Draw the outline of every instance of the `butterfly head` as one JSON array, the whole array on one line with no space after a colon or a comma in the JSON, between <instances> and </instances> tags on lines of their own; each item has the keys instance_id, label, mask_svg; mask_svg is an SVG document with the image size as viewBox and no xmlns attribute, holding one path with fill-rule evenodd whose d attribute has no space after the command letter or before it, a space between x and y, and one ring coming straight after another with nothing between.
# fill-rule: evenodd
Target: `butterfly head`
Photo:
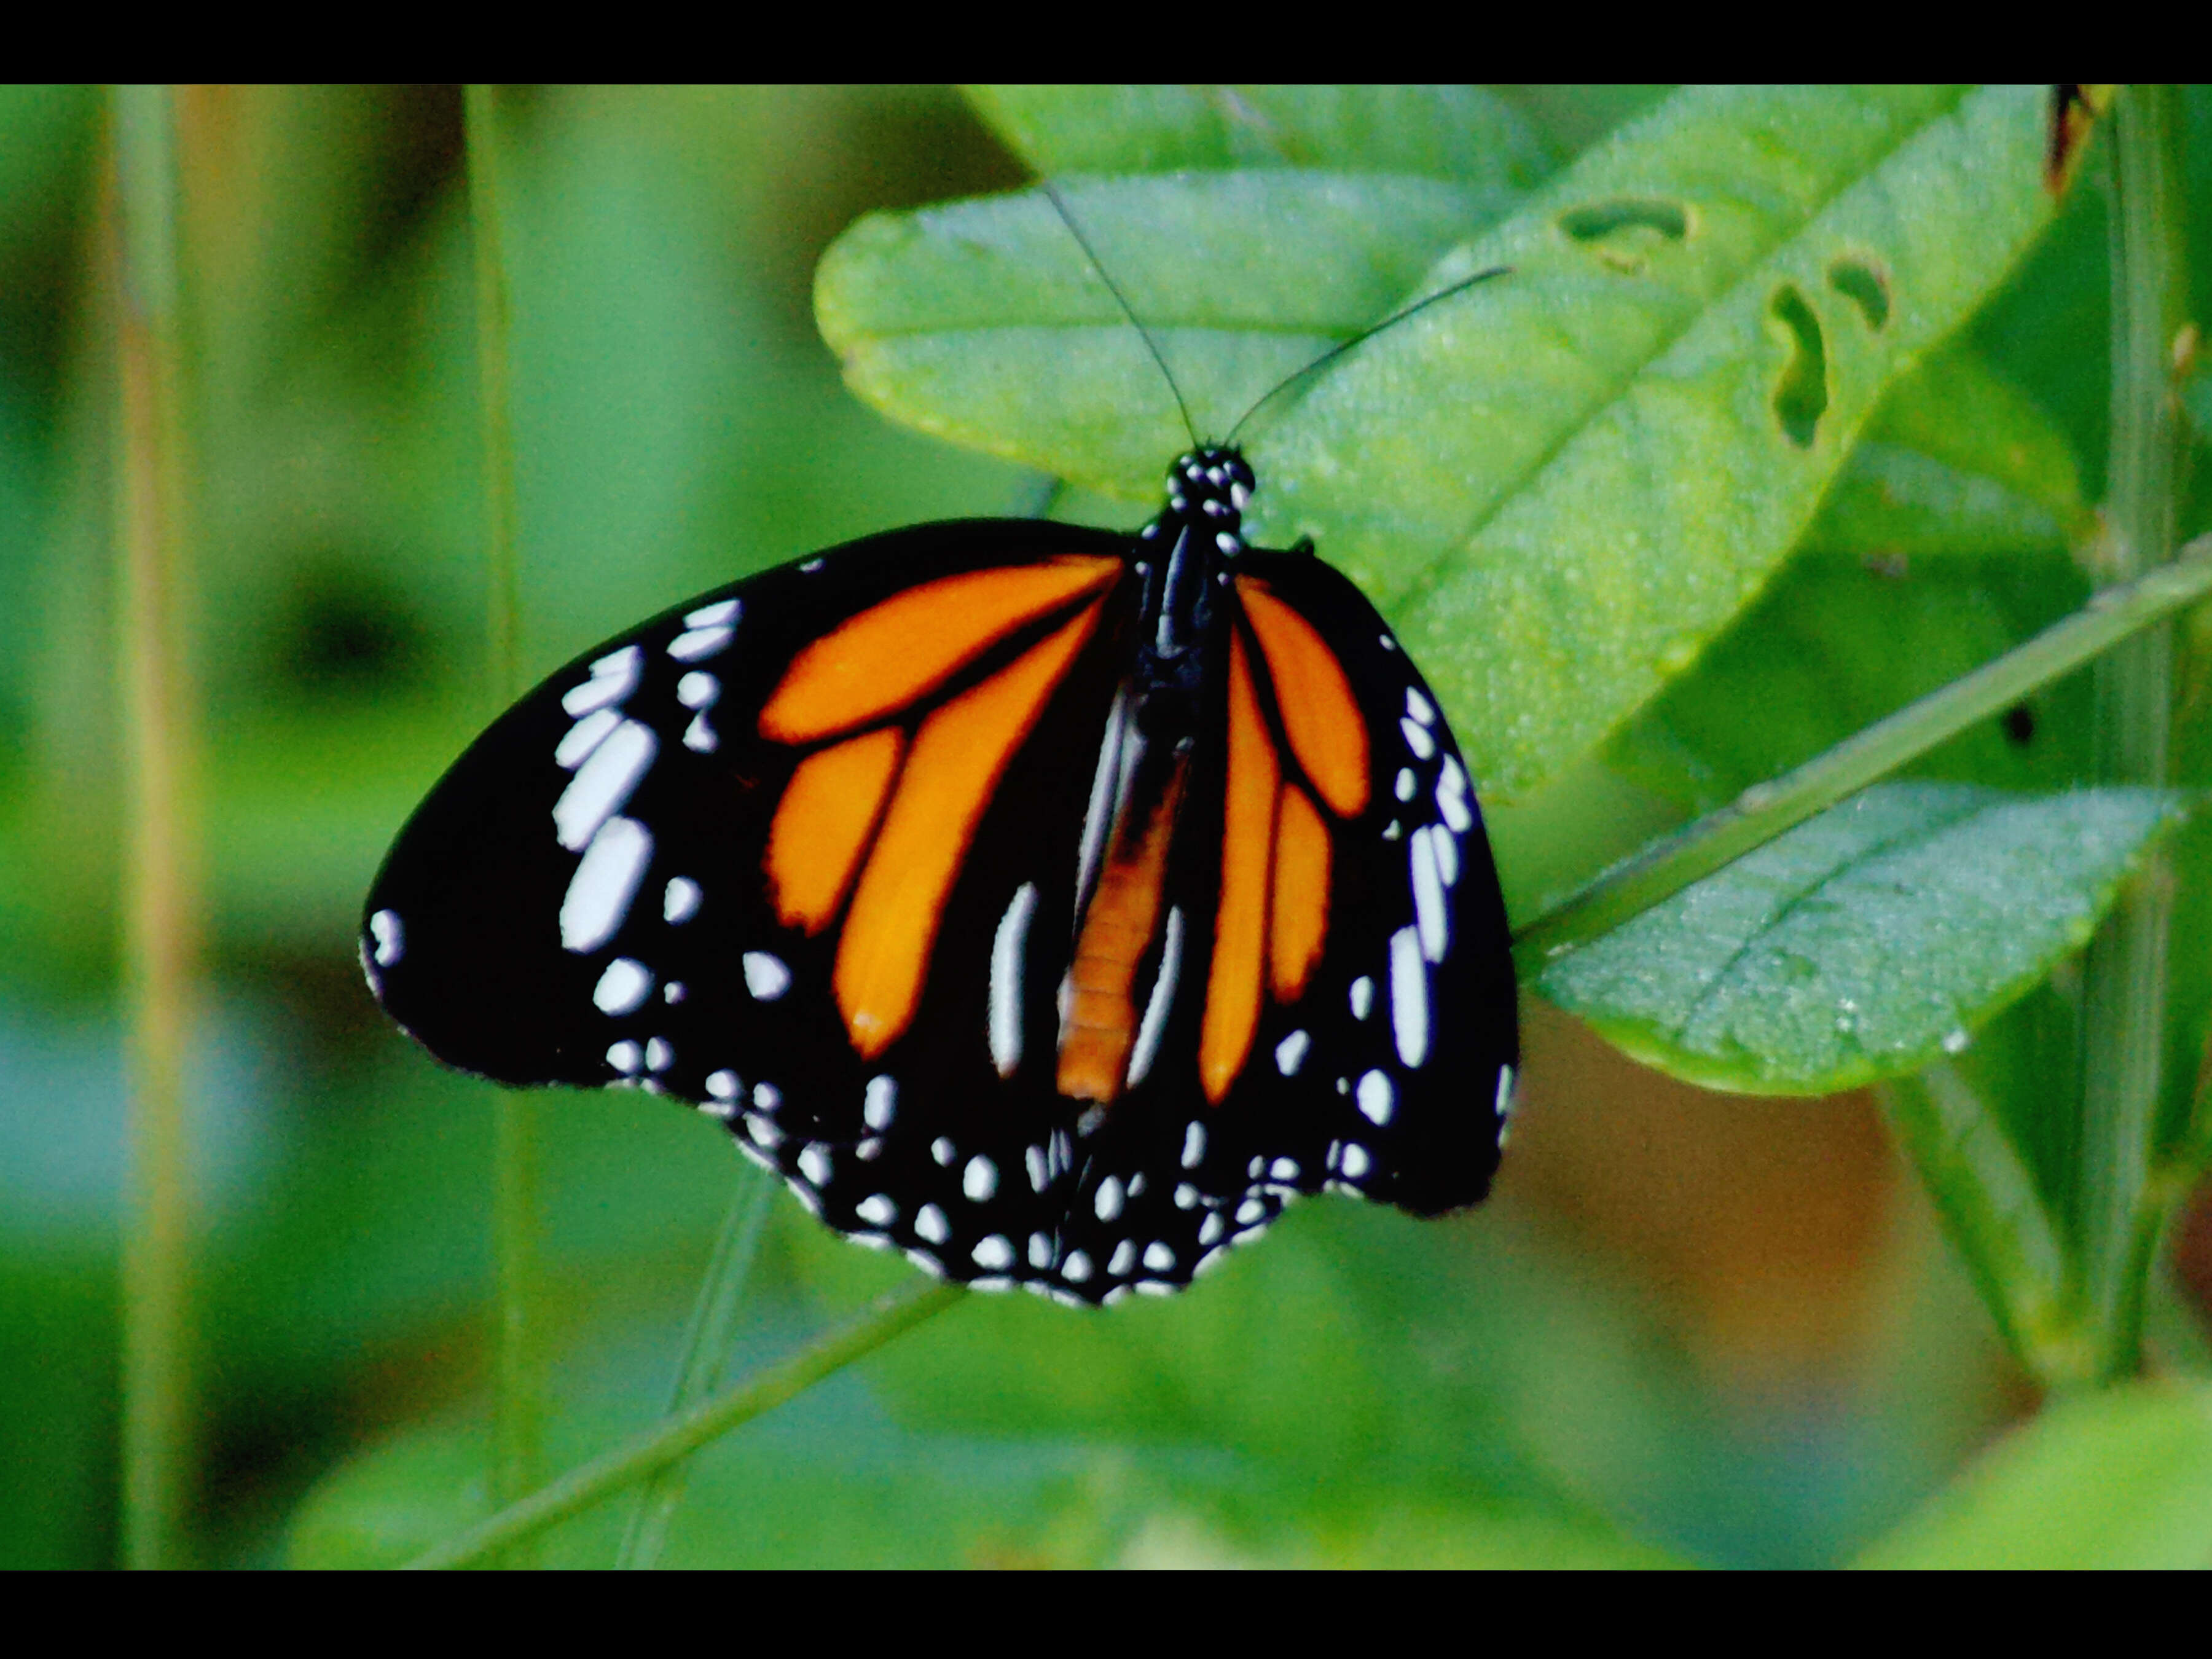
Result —
<instances>
[{"instance_id":1,"label":"butterfly head","mask_svg":"<svg viewBox=\"0 0 2212 1659\"><path fill-rule=\"evenodd\" d=\"M1202 526L1224 539L1222 550L1228 551L1231 542L1241 545L1241 517L1257 484L1252 469L1238 449L1223 447L1202 447L1183 453L1171 466L1167 476L1168 517Z\"/></svg>"}]
</instances>

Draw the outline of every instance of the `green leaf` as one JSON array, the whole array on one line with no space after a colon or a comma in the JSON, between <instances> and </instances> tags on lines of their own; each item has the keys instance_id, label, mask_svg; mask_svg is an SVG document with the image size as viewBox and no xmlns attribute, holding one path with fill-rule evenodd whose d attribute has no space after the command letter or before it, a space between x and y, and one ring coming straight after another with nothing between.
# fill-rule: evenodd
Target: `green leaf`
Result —
<instances>
[{"instance_id":1,"label":"green leaf","mask_svg":"<svg viewBox=\"0 0 2212 1659\"><path fill-rule=\"evenodd\" d=\"M1715 808L2000 655L2079 607L2089 595L2087 580L2063 551L2016 551L2000 556L1899 562L1801 554L1705 653L1693 670L1672 684L1607 745L1607 764L1692 811ZM2039 691L2019 714L1983 722L1915 764L1914 773L2015 789L2059 789L2084 774L2088 758L2090 686L2078 675Z\"/></svg>"},{"instance_id":2,"label":"green leaf","mask_svg":"<svg viewBox=\"0 0 2212 1659\"><path fill-rule=\"evenodd\" d=\"M1250 443L1261 479L1253 532L1277 545L1305 533L1382 604L1447 701L1484 787L1524 792L1587 750L1681 669L1759 589L1800 536L1886 388L1967 317L2032 243L2051 212L2039 180L2043 100L2034 89L1692 89L1611 137L1500 223L1399 287L1353 274L1411 251L1399 215L1352 216L1335 246L1286 221L1235 233L1180 192L1239 175L1146 180L1146 234L1100 228L1093 240L1140 316L1156 323L1200 424L1216 430L1268 383L1408 296L1498 265L1513 273L1389 330L1342 361ZM1182 441L1138 340L1115 327L1110 295L1033 204L1015 201L863 222L823 259L817 313L856 391L898 420L1140 500Z\"/></svg>"},{"instance_id":3,"label":"green leaf","mask_svg":"<svg viewBox=\"0 0 2212 1659\"><path fill-rule=\"evenodd\" d=\"M2070 446L2051 416L2031 398L1970 350L1953 349L1937 356L1898 383L1878 410L1802 544L1806 551L1898 560L2013 554L2029 550L2063 550L2094 530Z\"/></svg>"},{"instance_id":4,"label":"green leaf","mask_svg":"<svg viewBox=\"0 0 2212 1659\"><path fill-rule=\"evenodd\" d=\"M2078 1382L2087 1375L2094 1356L2068 1292L2070 1264L2031 1169L1982 1095L1948 1063L1937 1063L1917 1076L1893 1079L1884 1093L1891 1127L1923 1181L1951 1243L1959 1250L2009 1347L2030 1374L2048 1387Z\"/></svg>"},{"instance_id":5,"label":"green leaf","mask_svg":"<svg viewBox=\"0 0 2212 1659\"><path fill-rule=\"evenodd\" d=\"M1857 1565L1877 1568L2184 1568L2212 1566L2212 1388L2145 1382L2062 1402L2007 1437L1917 1515L1867 1551Z\"/></svg>"},{"instance_id":6,"label":"green leaf","mask_svg":"<svg viewBox=\"0 0 2212 1659\"><path fill-rule=\"evenodd\" d=\"M1259 535L1306 535L1378 599L1448 705L1480 783L1510 795L1525 791L1585 750L1691 663L1795 545L1886 388L1968 316L2032 243L2051 213L2039 182L2040 96L2030 91L1802 88L1687 90L1592 150L1512 218L1438 265L1425 287L1497 264L1515 273L1381 336L1328 376L1256 449ZM1885 310L1863 299L1870 283L1887 298Z\"/></svg>"},{"instance_id":7,"label":"green leaf","mask_svg":"<svg viewBox=\"0 0 2212 1659\"><path fill-rule=\"evenodd\" d=\"M1542 147L1520 114L1494 94L1471 85L1379 85L1064 84L970 86L963 89L978 114L1006 144L1042 175L1071 173L1139 173L1287 166L1417 174L1486 185L1527 185L1548 170Z\"/></svg>"},{"instance_id":8,"label":"green leaf","mask_svg":"<svg viewBox=\"0 0 2212 1659\"><path fill-rule=\"evenodd\" d=\"M1899 782L1877 787L1814 818L1546 969L1539 988L1631 1054L1668 1073L1712 1089L1818 1096L1910 1073L1966 1048L1974 1030L2030 989L2064 956L2083 946L2136 858L2181 817L2178 797L2150 790L2110 789L2028 799L1969 786Z\"/></svg>"},{"instance_id":9,"label":"green leaf","mask_svg":"<svg viewBox=\"0 0 2212 1659\"><path fill-rule=\"evenodd\" d=\"M1167 463L1188 444L1171 392L1105 283L1044 196L1032 192L862 218L825 253L816 278L817 317L854 392L890 415L945 439L1012 459L1139 504L1155 501ZM1268 389L1385 312L1445 250L1506 210L1516 198L1508 191L1419 178L1285 172L1237 173L1066 182L1062 194L1117 284L1157 338L1201 433L1223 431Z\"/></svg>"}]
</instances>

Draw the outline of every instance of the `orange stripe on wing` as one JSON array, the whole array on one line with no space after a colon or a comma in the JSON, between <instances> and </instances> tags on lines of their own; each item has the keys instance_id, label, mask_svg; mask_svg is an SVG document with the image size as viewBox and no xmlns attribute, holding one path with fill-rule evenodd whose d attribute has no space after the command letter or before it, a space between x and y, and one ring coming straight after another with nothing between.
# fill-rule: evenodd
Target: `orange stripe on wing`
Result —
<instances>
[{"instance_id":1,"label":"orange stripe on wing","mask_svg":"<svg viewBox=\"0 0 2212 1659\"><path fill-rule=\"evenodd\" d=\"M1262 714L1241 631L1232 629L1228 714L1227 774L1219 902L1199 1051L1200 1081L1209 1103L1224 1098L1249 1058L1258 1023L1267 942L1270 865L1280 767Z\"/></svg>"},{"instance_id":2,"label":"orange stripe on wing","mask_svg":"<svg viewBox=\"0 0 2212 1659\"><path fill-rule=\"evenodd\" d=\"M1369 753L1365 723L1342 666L1312 625L1255 579L1239 576L1235 583L1244 612L1260 641L1289 744L1323 801L1340 817L1352 817L1365 809L1369 796Z\"/></svg>"},{"instance_id":3,"label":"orange stripe on wing","mask_svg":"<svg viewBox=\"0 0 2212 1659\"><path fill-rule=\"evenodd\" d=\"M835 917L878 816L904 747L903 734L893 726L848 739L811 754L797 767L772 821L764 866L779 920L816 935Z\"/></svg>"},{"instance_id":4,"label":"orange stripe on wing","mask_svg":"<svg viewBox=\"0 0 2212 1659\"><path fill-rule=\"evenodd\" d=\"M1097 624L1103 606L1097 601L1000 672L935 710L921 725L872 854L861 875L838 947L832 986L854 1048L864 1059L878 1056L906 1030L915 1010L944 908L978 823L1006 768Z\"/></svg>"},{"instance_id":5,"label":"orange stripe on wing","mask_svg":"<svg viewBox=\"0 0 2212 1659\"><path fill-rule=\"evenodd\" d=\"M1138 1025L1133 988L1138 965L1158 925L1166 866L1186 781L1188 760L1180 758L1160 800L1139 833L1117 835L1087 908L1068 972L1069 1000L1058 1056L1057 1088L1064 1097L1109 1103L1121 1095Z\"/></svg>"},{"instance_id":6,"label":"orange stripe on wing","mask_svg":"<svg viewBox=\"0 0 2212 1659\"><path fill-rule=\"evenodd\" d=\"M1277 822L1269 938L1270 984L1275 1000L1287 1005L1301 996L1324 947L1329 912L1332 848L1328 828L1304 789L1287 781L1283 786Z\"/></svg>"},{"instance_id":7,"label":"orange stripe on wing","mask_svg":"<svg viewBox=\"0 0 2212 1659\"><path fill-rule=\"evenodd\" d=\"M921 583L855 615L797 653L761 712L758 730L770 740L799 744L846 731L905 708L1027 624L1106 586L1120 573L1121 562L1112 557L1069 555L1019 566L988 569Z\"/></svg>"}]
</instances>

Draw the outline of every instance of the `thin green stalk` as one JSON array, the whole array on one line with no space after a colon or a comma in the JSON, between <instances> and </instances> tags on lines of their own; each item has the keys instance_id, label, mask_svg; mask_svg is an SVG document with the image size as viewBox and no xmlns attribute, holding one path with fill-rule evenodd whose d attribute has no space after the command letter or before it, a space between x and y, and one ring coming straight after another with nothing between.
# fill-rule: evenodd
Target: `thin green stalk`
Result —
<instances>
[{"instance_id":1,"label":"thin green stalk","mask_svg":"<svg viewBox=\"0 0 2212 1659\"><path fill-rule=\"evenodd\" d=\"M842 1330L742 1386L665 1422L553 1481L537 1492L406 1564L416 1569L462 1567L507 1550L699 1449L723 1434L757 1418L963 1299L966 1288L956 1284L928 1282L887 1294Z\"/></svg>"},{"instance_id":2,"label":"thin green stalk","mask_svg":"<svg viewBox=\"0 0 2212 1659\"><path fill-rule=\"evenodd\" d=\"M2098 1337L2098 1380L2112 1382L2140 1370L2144 1282L2160 1218L2146 1212L2146 1188L2159 1091L2172 874L2164 854L2156 854L2107 916L2088 950L2084 973L2080 1185L2076 1206L2086 1298ZM2126 86L2116 94L2111 126L2112 429L2106 513L2111 571L2124 579L2158 568L2172 557L2175 530L2176 418L2171 377L2171 345L2185 317L2185 276L2179 228L2176 96L2169 86ZM2096 774L2102 782L2157 785L2166 782L2172 700L2172 646L2171 624L2147 630L2098 663L2096 686Z\"/></svg>"},{"instance_id":3,"label":"thin green stalk","mask_svg":"<svg viewBox=\"0 0 2212 1659\"><path fill-rule=\"evenodd\" d=\"M115 180L118 350L120 380L117 516L121 595L120 650L129 781L125 910L126 972L132 1079L128 1132L130 1188L123 1284L122 1553L134 1568L182 1565L182 1526L191 1471L187 1146L183 1079L194 971L197 898L191 805L192 693L187 661L176 165L173 103L168 87L117 87L112 100Z\"/></svg>"},{"instance_id":4,"label":"thin green stalk","mask_svg":"<svg viewBox=\"0 0 2212 1659\"><path fill-rule=\"evenodd\" d=\"M687 1331L667 1415L676 1419L706 1399L720 1381L729 1344L730 1332L771 1206L776 1183L748 1164L739 1164L739 1185L702 1279ZM616 1563L619 1569L647 1569L656 1564L688 1482L689 1459L670 1462L647 1479Z\"/></svg>"},{"instance_id":5,"label":"thin green stalk","mask_svg":"<svg viewBox=\"0 0 2212 1659\"><path fill-rule=\"evenodd\" d=\"M2020 700L2212 592L2212 536L2194 540L2174 562L2095 594L2086 606L2021 646L1855 735L1787 774L1745 790L1735 802L1650 844L1531 921L1516 933L1514 957L1524 978L1533 978L1552 957L1609 930Z\"/></svg>"},{"instance_id":6,"label":"thin green stalk","mask_svg":"<svg viewBox=\"0 0 2212 1659\"><path fill-rule=\"evenodd\" d=\"M465 91L465 118L477 289L477 328L489 585L487 651L490 700L495 710L505 708L519 691L519 580L508 289L502 239L497 115L493 87L471 83ZM510 1504L536 1488L542 1479L544 1420L547 1390L542 1324L542 1164L535 1100L516 1092L501 1092L495 1104L494 1222L497 1263L496 1405L492 1489L499 1501Z\"/></svg>"}]
</instances>

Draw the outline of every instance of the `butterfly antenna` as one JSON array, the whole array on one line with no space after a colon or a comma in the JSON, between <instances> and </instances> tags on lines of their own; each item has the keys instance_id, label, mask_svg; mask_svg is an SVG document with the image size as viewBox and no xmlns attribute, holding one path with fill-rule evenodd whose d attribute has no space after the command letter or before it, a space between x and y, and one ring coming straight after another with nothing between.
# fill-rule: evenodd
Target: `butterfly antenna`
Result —
<instances>
[{"instance_id":1,"label":"butterfly antenna","mask_svg":"<svg viewBox=\"0 0 2212 1659\"><path fill-rule=\"evenodd\" d=\"M1186 402L1152 335L1136 313L1085 234L1055 185L1049 180L1041 180L1041 187L1132 325L1135 328L1170 388L1193 449L1201 447Z\"/></svg>"},{"instance_id":2,"label":"butterfly antenna","mask_svg":"<svg viewBox=\"0 0 2212 1659\"><path fill-rule=\"evenodd\" d=\"M1331 349L1278 383L1247 410L1233 426L1224 443L1234 444L1237 435L1259 410L1291 387L1305 380L1376 336L1431 307L1495 277L1510 274L1511 268L1501 266L1485 270L1413 303Z\"/></svg>"}]
</instances>

